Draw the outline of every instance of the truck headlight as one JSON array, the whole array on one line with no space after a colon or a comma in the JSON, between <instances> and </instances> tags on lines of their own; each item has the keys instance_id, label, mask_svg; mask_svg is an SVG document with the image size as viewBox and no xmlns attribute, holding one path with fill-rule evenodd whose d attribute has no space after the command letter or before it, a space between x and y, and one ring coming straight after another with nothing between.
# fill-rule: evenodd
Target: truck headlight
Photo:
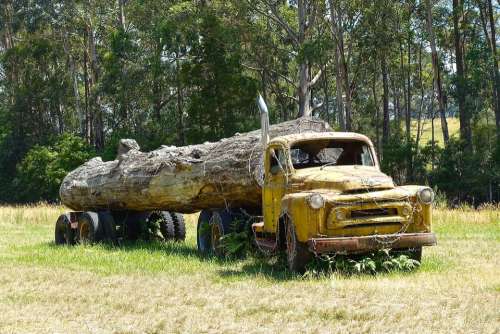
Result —
<instances>
[{"instance_id":1,"label":"truck headlight","mask_svg":"<svg viewBox=\"0 0 500 334\"><path fill-rule=\"evenodd\" d=\"M432 203L434 200L434 193L432 189L430 188L425 188L419 191L418 190L417 196L420 202L427 205Z\"/></svg>"},{"instance_id":2,"label":"truck headlight","mask_svg":"<svg viewBox=\"0 0 500 334\"><path fill-rule=\"evenodd\" d=\"M309 197L309 204L312 209L319 209L325 206L325 201L322 195L320 194L314 194Z\"/></svg>"}]
</instances>

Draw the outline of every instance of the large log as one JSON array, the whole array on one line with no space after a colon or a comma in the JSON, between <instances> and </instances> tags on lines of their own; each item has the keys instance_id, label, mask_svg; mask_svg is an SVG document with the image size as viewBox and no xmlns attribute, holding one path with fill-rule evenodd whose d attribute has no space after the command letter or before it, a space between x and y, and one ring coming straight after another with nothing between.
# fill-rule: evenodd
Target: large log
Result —
<instances>
[{"instance_id":1,"label":"large log","mask_svg":"<svg viewBox=\"0 0 500 334\"><path fill-rule=\"evenodd\" d=\"M260 129L246 134L238 134L220 141L182 147L164 146L154 151L147 153L139 151L139 146L134 140L126 139L120 142L117 159L113 161L105 162L99 157L92 159L67 175L63 181L60 190L60 196L63 204L74 210L100 210L104 209L145 211L159 209L187 213L210 208L219 208L229 206L251 208L259 208L261 204L262 164L262 150ZM303 118L270 126L270 138L282 135L310 131L321 132L330 131L329 125L322 121Z\"/></svg>"}]
</instances>

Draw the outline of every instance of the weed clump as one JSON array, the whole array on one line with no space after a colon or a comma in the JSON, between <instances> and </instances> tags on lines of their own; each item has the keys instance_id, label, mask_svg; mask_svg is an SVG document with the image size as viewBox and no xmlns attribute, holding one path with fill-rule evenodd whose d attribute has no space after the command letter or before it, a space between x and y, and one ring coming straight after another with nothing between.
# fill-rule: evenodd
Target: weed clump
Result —
<instances>
[{"instance_id":1,"label":"weed clump","mask_svg":"<svg viewBox=\"0 0 500 334\"><path fill-rule=\"evenodd\" d=\"M381 250L360 256L332 255L322 255L310 264L305 274L306 276L311 277L317 276L323 273L338 273L346 275L361 275L366 274L371 275L375 275L379 273L400 272L409 272L417 269L420 265L419 261L412 258L410 254L406 254L403 252L392 252L387 249Z\"/></svg>"}]
</instances>

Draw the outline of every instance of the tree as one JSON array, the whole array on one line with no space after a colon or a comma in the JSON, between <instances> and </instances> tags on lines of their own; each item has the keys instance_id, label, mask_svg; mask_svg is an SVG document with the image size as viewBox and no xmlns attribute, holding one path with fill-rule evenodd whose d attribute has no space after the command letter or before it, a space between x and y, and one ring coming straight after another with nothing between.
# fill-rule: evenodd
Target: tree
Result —
<instances>
[{"instance_id":1,"label":"tree","mask_svg":"<svg viewBox=\"0 0 500 334\"><path fill-rule=\"evenodd\" d=\"M425 3L427 16L426 25L429 40L431 49L432 63L434 82L434 86L436 90L439 108L438 113L439 111L444 142L447 144L449 140L449 134L445 111L445 99L442 86L441 73L439 65L439 56L437 52L434 33L433 26L432 10L432 6L430 0L426 0Z\"/></svg>"},{"instance_id":2,"label":"tree","mask_svg":"<svg viewBox=\"0 0 500 334\"><path fill-rule=\"evenodd\" d=\"M471 119L469 107L466 105L467 91L464 64L464 58L463 51L464 47L462 33L461 34L462 27L462 23L464 19L463 14L463 0L453 0L453 28L455 52L456 76L456 97L458 102L458 106L460 119L460 131L461 139L465 141L465 149L470 150L472 145Z\"/></svg>"},{"instance_id":3,"label":"tree","mask_svg":"<svg viewBox=\"0 0 500 334\"><path fill-rule=\"evenodd\" d=\"M298 114L299 117L310 117L318 105L312 105L311 93L313 88L321 78L323 72L320 68L313 77L311 74L312 70L311 51L313 29L321 13L322 8L319 1L311 0L297 0L296 7L292 6L296 11L297 28L294 28L295 25L287 19L285 15L290 9L271 0L261 0L253 2L253 8L257 13L270 19L273 24L281 28L287 35L290 42L297 53L298 73L298 82L296 85L297 102L299 107Z\"/></svg>"}]
</instances>

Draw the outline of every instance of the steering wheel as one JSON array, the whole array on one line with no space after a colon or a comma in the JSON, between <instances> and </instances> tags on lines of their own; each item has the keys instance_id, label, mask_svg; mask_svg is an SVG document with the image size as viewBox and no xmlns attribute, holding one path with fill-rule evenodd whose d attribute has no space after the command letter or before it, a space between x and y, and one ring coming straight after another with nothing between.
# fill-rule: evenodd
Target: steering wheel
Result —
<instances>
[{"instance_id":1,"label":"steering wheel","mask_svg":"<svg viewBox=\"0 0 500 334\"><path fill-rule=\"evenodd\" d=\"M312 160L311 157L308 157L299 161L298 163L301 164L308 163L312 163L316 162L318 163L322 163L320 159L316 156L316 155L312 157Z\"/></svg>"}]
</instances>

